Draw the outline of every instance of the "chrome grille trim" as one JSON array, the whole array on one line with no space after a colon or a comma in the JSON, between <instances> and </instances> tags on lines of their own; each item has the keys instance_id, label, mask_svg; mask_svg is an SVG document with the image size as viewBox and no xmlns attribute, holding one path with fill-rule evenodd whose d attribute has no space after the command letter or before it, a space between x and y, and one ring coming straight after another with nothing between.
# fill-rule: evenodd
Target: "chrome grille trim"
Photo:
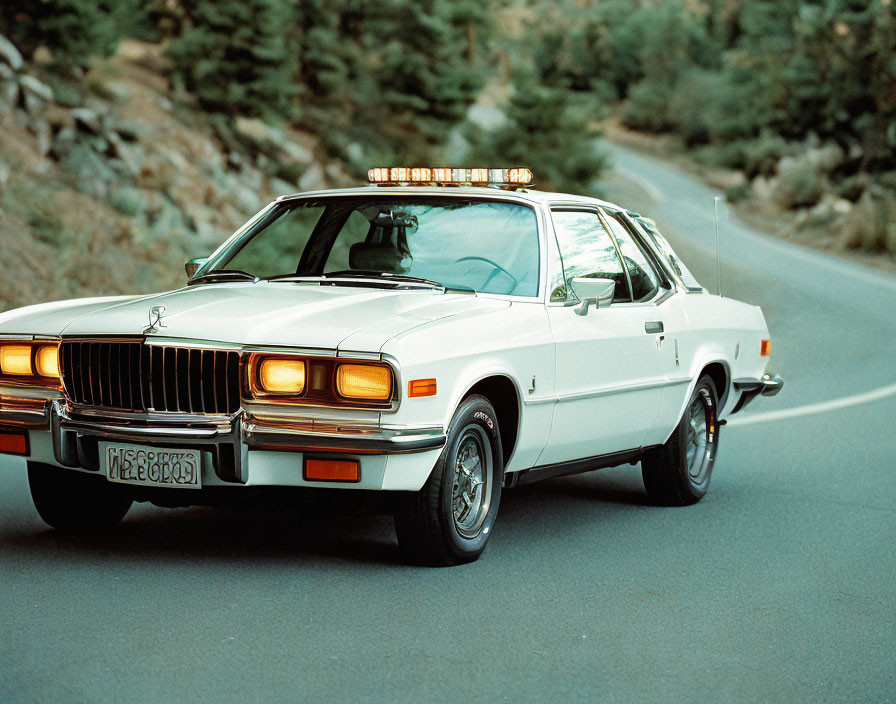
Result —
<instances>
[{"instance_id":1,"label":"chrome grille trim","mask_svg":"<svg viewBox=\"0 0 896 704\"><path fill-rule=\"evenodd\" d=\"M72 341L63 340L61 347L61 362L63 382L66 393L73 403L81 406L142 413L166 413L232 415L240 410L240 353L234 350L204 349L191 347L147 345L135 340L81 339Z\"/></svg>"}]
</instances>

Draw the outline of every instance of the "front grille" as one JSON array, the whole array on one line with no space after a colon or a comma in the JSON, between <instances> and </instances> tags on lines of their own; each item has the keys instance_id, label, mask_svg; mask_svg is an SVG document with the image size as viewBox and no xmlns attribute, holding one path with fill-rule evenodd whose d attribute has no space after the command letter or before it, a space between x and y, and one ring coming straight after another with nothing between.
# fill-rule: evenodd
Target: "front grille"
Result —
<instances>
[{"instance_id":1,"label":"front grille","mask_svg":"<svg viewBox=\"0 0 896 704\"><path fill-rule=\"evenodd\" d=\"M138 342L92 341L62 342L61 349L61 364L64 387L72 402L88 406L139 412L169 412L215 414L232 414L240 409L239 352L148 345Z\"/></svg>"}]
</instances>

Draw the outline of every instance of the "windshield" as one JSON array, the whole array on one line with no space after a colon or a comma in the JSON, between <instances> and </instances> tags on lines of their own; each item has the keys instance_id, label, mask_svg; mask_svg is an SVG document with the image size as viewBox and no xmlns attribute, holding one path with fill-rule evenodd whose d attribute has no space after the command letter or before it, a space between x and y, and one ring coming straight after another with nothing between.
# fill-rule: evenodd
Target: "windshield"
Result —
<instances>
[{"instance_id":1,"label":"windshield","mask_svg":"<svg viewBox=\"0 0 896 704\"><path fill-rule=\"evenodd\" d=\"M537 225L534 209L522 204L481 199L407 197L403 198L366 196L308 199L276 204L240 236L224 244L196 274L197 278L217 270L239 271L261 278L306 277L352 278L369 277L397 280L423 279L452 288L507 295L536 296L538 292L539 256Z\"/></svg>"}]
</instances>

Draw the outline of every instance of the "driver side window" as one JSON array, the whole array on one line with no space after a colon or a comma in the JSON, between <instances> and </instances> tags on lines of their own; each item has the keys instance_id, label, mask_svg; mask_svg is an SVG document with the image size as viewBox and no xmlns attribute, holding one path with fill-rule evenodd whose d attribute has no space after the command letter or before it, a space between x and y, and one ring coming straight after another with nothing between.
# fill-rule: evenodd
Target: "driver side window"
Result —
<instances>
[{"instance_id":1,"label":"driver side window","mask_svg":"<svg viewBox=\"0 0 896 704\"><path fill-rule=\"evenodd\" d=\"M552 215L562 262L563 277L552 282L551 301L564 301L570 298L577 299L572 280L579 277L611 279L616 282L614 302L631 302L627 278L613 241L595 212L574 210L553 210Z\"/></svg>"}]
</instances>

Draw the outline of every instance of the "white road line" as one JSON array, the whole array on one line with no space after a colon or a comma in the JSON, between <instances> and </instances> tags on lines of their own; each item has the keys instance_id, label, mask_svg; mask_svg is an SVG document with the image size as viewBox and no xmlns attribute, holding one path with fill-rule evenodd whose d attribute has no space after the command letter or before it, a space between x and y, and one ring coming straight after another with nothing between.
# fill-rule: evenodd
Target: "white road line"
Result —
<instances>
[{"instance_id":1,"label":"white road line","mask_svg":"<svg viewBox=\"0 0 896 704\"><path fill-rule=\"evenodd\" d=\"M859 405L879 400L896 395L896 383L872 391L823 402L805 405L793 408L750 415L739 415L729 418L727 425L736 426L775 421L821 413Z\"/></svg>"}]
</instances>

